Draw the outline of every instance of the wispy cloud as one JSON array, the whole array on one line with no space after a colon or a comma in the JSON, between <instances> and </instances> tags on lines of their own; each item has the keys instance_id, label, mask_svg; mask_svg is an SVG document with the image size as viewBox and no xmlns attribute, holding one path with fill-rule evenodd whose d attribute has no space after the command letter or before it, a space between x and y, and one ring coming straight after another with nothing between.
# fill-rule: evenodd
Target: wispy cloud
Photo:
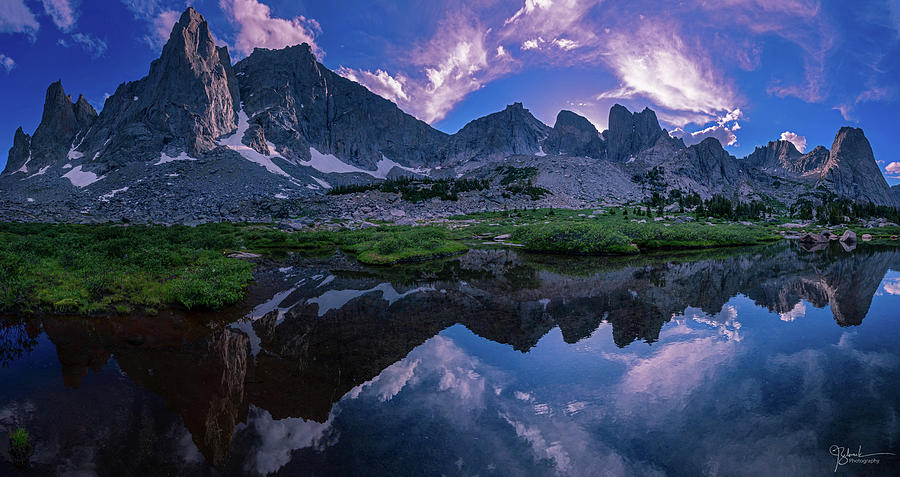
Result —
<instances>
[{"instance_id":1,"label":"wispy cloud","mask_svg":"<svg viewBox=\"0 0 900 477\"><path fill-rule=\"evenodd\" d=\"M164 10L155 14L150 21L151 25L151 32L143 38L152 46L160 49L168 40L173 27L179 20L179 12L172 10Z\"/></svg>"},{"instance_id":2,"label":"wispy cloud","mask_svg":"<svg viewBox=\"0 0 900 477\"><path fill-rule=\"evenodd\" d=\"M645 96L657 104L670 110L691 112L706 115L709 121L739 106L739 99L733 88L713 66L711 61L700 49L686 43L675 30L674 26L646 20L635 32L621 32L610 34L609 49L604 58L622 83L619 89L598 97L610 97L617 92L624 97Z\"/></svg>"},{"instance_id":3,"label":"wispy cloud","mask_svg":"<svg viewBox=\"0 0 900 477\"><path fill-rule=\"evenodd\" d=\"M405 77L401 75L394 77L382 70L376 70L374 73L366 70L357 70L341 67L336 71L341 75L351 80L364 85L373 92L389 100L399 104L404 101L408 101L409 97L404 90L403 86L406 81Z\"/></svg>"},{"instance_id":4,"label":"wispy cloud","mask_svg":"<svg viewBox=\"0 0 900 477\"><path fill-rule=\"evenodd\" d=\"M24 0L4 0L0 2L0 33L23 33L28 34L34 40L39 29L39 25L32 11L25 5Z\"/></svg>"},{"instance_id":5,"label":"wispy cloud","mask_svg":"<svg viewBox=\"0 0 900 477\"><path fill-rule=\"evenodd\" d=\"M11 58L0 52L0 64L6 71L8 74L16 65L15 61Z\"/></svg>"},{"instance_id":6,"label":"wispy cloud","mask_svg":"<svg viewBox=\"0 0 900 477\"><path fill-rule=\"evenodd\" d=\"M68 0L41 0L45 11L51 18L53 22L61 31L66 32L71 31L77 21L78 13Z\"/></svg>"},{"instance_id":7,"label":"wispy cloud","mask_svg":"<svg viewBox=\"0 0 900 477\"><path fill-rule=\"evenodd\" d=\"M900 162L890 162L885 168L885 172L893 178L900 178Z\"/></svg>"},{"instance_id":8,"label":"wispy cloud","mask_svg":"<svg viewBox=\"0 0 900 477\"><path fill-rule=\"evenodd\" d=\"M443 21L436 34L429 40L417 46L410 55L409 63L414 72L391 74L381 70L374 72L345 68L340 68L339 73L366 86L371 90L395 102L405 111L426 122L433 123L444 118L453 107L470 93L479 89L489 82L511 71L515 64L507 51L490 37L491 30L471 21L471 16L459 14Z\"/></svg>"},{"instance_id":9,"label":"wispy cloud","mask_svg":"<svg viewBox=\"0 0 900 477\"><path fill-rule=\"evenodd\" d=\"M220 0L219 5L236 25L238 30L234 45L237 52L248 55L257 47L277 49L302 43L309 44L314 54L320 59L325 55L324 51L316 45L315 36L321 32L321 27L315 19L298 16L291 19L273 17L270 8L256 0Z\"/></svg>"},{"instance_id":10,"label":"wispy cloud","mask_svg":"<svg viewBox=\"0 0 900 477\"><path fill-rule=\"evenodd\" d=\"M807 144L807 138L790 131L786 131L781 133L780 140L785 141L791 142L800 152L805 152Z\"/></svg>"},{"instance_id":11,"label":"wispy cloud","mask_svg":"<svg viewBox=\"0 0 900 477\"><path fill-rule=\"evenodd\" d=\"M107 43L102 39L86 34L80 33L76 33L70 36L75 44L82 48L94 58L98 58L105 54L108 47Z\"/></svg>"}]
</instances>

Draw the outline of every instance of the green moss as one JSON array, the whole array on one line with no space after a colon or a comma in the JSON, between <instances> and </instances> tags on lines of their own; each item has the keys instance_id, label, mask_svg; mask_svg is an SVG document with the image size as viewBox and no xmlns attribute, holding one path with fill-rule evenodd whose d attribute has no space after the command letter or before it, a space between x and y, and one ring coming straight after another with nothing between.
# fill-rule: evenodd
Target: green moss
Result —
<instances>
[{"instance_id":1,"label":"green moss","mask_svg":"<svg viewBox=\"0 0 900 477\"><path fill-rule=\"evenodd\" d=\"M30 437L28 432L23 428L18 428L9 434L9 438L11 447L15 450L23 449L27 447Z\"/></svg>"},{"instance_id":2,"label":"green moss","mask_svg":"<svg viewBox=\"0 0 900 477\"><path fill-rule=\"evenodd\" d=\"M370 229L344 234L345 245L341 248L356 254L359 261L366 264L380 265L391 264L401 262L425 260L462 252L468 250L466 246L452 238L446 229L438 227L418 227L397 226Z\"/></svg>"},{"instance_id":3,"label":"green moss","mask_svg":"<svg viewBox=\"0 0 900 477\"><path fill-rule=\"evenodd\" d=\"M622 254L637 253L638 249L633 245L628 237L611 228L596 224L582 223L575 224L543 224L519 228L512 235L512 239L522 243L527 250L550 252L586 254Z\"/></svg>"}]
</instances>

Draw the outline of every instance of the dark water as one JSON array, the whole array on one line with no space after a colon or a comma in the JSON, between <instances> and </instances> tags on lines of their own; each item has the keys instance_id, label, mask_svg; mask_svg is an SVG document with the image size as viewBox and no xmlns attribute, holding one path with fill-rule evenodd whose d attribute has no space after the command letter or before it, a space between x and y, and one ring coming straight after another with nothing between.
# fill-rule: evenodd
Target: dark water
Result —
<instances>
[{"instance_id":1,"label":"dark water","mask_svg":"<svg viewBox=\"0 0 900 477\"><path fill-rule=\"evenodd\" d=\"M0 433L24 425L36 440L30 474L99 475L598 475L835 475L832 446L848 447L855 453L900 453L900 250L887 248L804 250L785 242L763 248L625 260L526 256L504 251L477 251L443 262L372 271L341 260L302 262L267 275L266 300L244 318L172 315L122 319L43 318L26 320L4 319L0 335ZM837 475L888 475L900 473L900 458L878 455L879 463L839 465ZM20 473L10 463L3 444L0 475Z\"/></svg>"}]
</instances>

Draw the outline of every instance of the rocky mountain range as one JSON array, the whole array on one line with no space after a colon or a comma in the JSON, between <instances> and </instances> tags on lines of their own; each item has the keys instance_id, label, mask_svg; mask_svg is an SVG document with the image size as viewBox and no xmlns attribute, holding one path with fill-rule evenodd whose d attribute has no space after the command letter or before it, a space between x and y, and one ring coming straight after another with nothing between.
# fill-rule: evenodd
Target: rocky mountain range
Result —
<instances>
[{"instance_id":1,"label":"rocky mountain range","mask_svg":"<svg viewBox=\"0 0 900 477\"><path fill-rule=\"evenodd\" d=\"M0 181L0 208L15 220L101 220L132 215L136 220L183 221L266 218L285 204L295 212L336 185L371 182L404 175L437 178L480 178L499 183L497 171L504 166L536 168L534 184L552 192L539 205L579 206L641 200L653 190L678 189L708 197L717 193L737 194L745 200L767 197L789 203L823 188L839 196L884 205L900 205L900 192L887 186L861 128L841 128L830 150L820 146L803 155L788 141L773 141L743 158L732 157L715 138L690 146L661 128L652 109L633 113L617 104L609 112L609 129L599 132L585 117L561 110L552 128L540 122L520 102L469 123L450 136L403 112L395 104L322 66L306 44L276 50L260 49L233 65L227 47L217 47L204 17L189 7L173 27L169 40L143 79L122 84L106 101L99 115L81 95L74 103L58 81L48 87L40 126L29 136L19 127ZM526 197L501 197L487 190L487 200L475 200L476 207L497 208L534 200ZM653 170L652 188L644 179Z\"/></svg>"}]
</instances>

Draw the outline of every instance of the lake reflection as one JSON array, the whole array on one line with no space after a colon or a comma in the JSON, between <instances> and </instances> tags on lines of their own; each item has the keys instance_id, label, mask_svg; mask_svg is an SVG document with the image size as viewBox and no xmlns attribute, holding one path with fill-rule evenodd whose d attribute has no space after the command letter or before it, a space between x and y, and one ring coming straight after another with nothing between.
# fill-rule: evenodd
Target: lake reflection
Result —
<instances>
[{"instance_id":1,"label":"lake reflection","mask_svg":"<svg viewBox=\"0 0 900 477\"><path fill-rule=\"evenodd\" d=\"M298 262L269 274L258 292L270 296L240 320L172 315L123 319L5 319L0 330L0 431L23 424L37 440L32 474L82 473L86 475L373 475L816 475L835 472L830 445L862 447L863 453L899 452L897 415L900 392L900 313L900 251L890 248L804 250L787 242L768 247L628 259L563 258L485 249L440 262L372 270L341 258ZM889 474L897 468L897 458L883 455L880 463L840 465L838 474ZM4 460L0 473L14 471Z\"/></svg>"}]
</instances>

